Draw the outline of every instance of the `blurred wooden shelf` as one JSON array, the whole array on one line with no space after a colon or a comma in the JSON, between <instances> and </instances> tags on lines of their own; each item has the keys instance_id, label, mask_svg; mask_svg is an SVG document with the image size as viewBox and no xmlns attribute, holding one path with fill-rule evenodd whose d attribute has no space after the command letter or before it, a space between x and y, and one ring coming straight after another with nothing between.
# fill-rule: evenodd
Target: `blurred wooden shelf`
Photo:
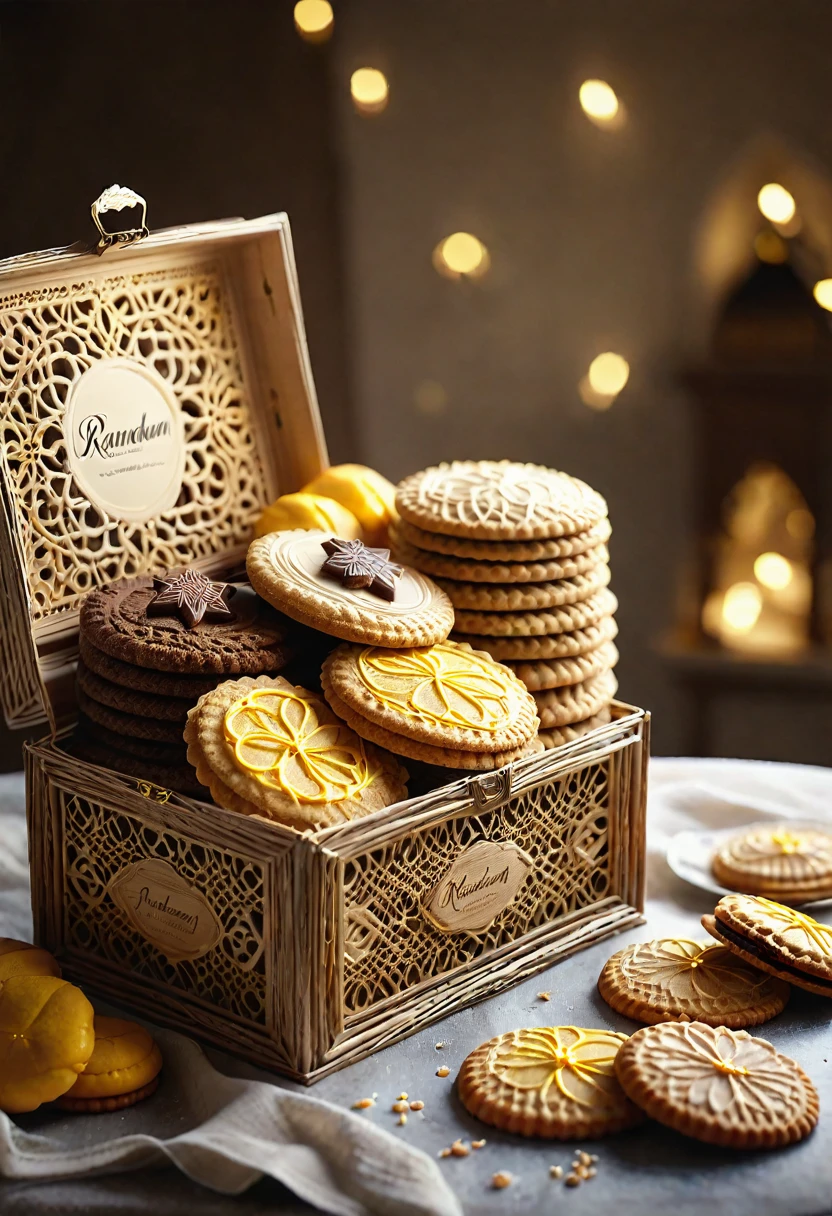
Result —
<instances>
[{"instance_id":1,"label":"blurred wooden shelf","mask_svg":"<svg viewBox=\"0 0 832 1216\"><path fill-rule=\"evenodd\" d=\"M760 686L772 691L792 690L802 692L832 693L832 648L815 646L799 652L780 656L766 654L758 656L731 651L707 642L690 640L678 634L670 634L660 641L658 651L667 664L684 680L722 688Z\"/></svg>"}]
</instances>

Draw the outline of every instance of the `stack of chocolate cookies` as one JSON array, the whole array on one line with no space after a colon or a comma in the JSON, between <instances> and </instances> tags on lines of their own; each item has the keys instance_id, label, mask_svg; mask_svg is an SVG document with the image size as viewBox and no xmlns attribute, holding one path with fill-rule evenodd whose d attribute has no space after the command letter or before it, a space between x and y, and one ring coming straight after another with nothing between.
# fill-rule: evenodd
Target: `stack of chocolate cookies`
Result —
<instances>
[{"instance_id":1,"label":"stack of chocolate cookies","mask_svg":"<svg viewBox=\"0 0 832 1216\"><path fill-rule=\"evenodd\" d=\"M611 532L604 498L578 479L540 466L502 461L458 461L423 470L401 482L395 500L400 519L391 526L391 545L396 560L429 574L448 595L455 608L454 638L510 667L535 697L544 746L558 746L609 720L611 702L618 686L612 670L617 662L615 611L618 603L609 588L610 574L606 544Z\"/></svg>"},{"instance_id":2,"label":"stack of chocolate cookies","mask_svg":"<svg viewBox=\"0 0 832 1216\"><path fill-rule=\"evenodd\" d=\"M215 583L197 571L188 570L155 580L149 576L118 582L89 593L81 609L77 687L79 726L72 745L75 754L88 761L186 794L206 795L187 759L183 735L188 713L199 698L231 674L255 675L280 672L289 658L286 621L244 585Z\"/></svg>"}]
</instances>

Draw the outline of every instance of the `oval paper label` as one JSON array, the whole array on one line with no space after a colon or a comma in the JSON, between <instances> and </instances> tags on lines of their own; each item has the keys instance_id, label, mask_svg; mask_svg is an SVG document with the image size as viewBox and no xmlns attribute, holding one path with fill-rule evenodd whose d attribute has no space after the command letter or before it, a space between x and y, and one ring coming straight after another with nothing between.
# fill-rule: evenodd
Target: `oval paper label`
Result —
<instances>
[{"instance_id":1,"label":"oval paper label","mask_svg":"<svg viewBox=\"0 0 832 1216\"><path fill-rule=\"evenodd\" d=\"M109 894L137 931L172 962L199 958L215 947L220 940L222 927L215 913L203 895L184 879L166 862L159 860L145 860L125 867L116 874L109 887Z\"/></svg>"},{"instance_id":2,"label":"oval paper label","mask_svg":"<svg viewBox=\"0 0 832 1216\"><path fill-rule=\"evenodd\" d=\"M96 506L114 518L141 522L176 504L182 484L184 465L184 433L181 412L168 384L150 368L126 359L104 359L87 369L72 387L64 420L64 435L69 466L83 494Z\"/></svg>"},{"instance_id":3,"label":"oval paper label","mask_svg":"<svg viewBox=\"0 0 832 1216\"><path fill-rule=\"evenodd\" d=\"M423 902L422 912L436 927L446 932L465 931L473 933L483 933L517 895L533 865L532 859L513 842L479 841L461 852L443 878Z\"/></svg>"}]
</instances>

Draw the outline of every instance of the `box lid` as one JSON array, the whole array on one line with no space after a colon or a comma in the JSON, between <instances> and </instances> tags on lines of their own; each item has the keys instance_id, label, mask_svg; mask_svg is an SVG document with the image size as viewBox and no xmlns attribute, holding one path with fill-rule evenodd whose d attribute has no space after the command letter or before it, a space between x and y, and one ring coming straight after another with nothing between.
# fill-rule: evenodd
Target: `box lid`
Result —
<instances>
[{"instance_id":1,"label":"box lid","mask_svg":"<svg viewBox=\"0 0 832 1216\"><path fill-rule=\"evenodd\" d=\"M328 463L307 349L289 224L286 214L189 226L148 234L144 228L106 233L100 215L144 202L131 192L113 186L92 207L102 238L98 252L76 246L0 261L0 700L7 725L22 728L50 718L53 726L70 712L80 604L87 591L114 580L186 565L217 573L243 558L256 515L279 494L298 490Z\"/></svg>"}]
</instances>

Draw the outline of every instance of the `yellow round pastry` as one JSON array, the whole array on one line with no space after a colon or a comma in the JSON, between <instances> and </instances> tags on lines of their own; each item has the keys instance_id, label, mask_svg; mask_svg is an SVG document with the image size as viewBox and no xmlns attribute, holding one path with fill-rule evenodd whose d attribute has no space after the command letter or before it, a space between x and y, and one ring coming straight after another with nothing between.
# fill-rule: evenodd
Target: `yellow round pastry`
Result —
<instances>
[{"instance_id":1,"label":"yellow round pastry","mask_svg":"<svg viewBox=\"0 0 832 1216\"><path fill-rule=\"evenodd\" d=\"M356 464L343 464L331 467L303 488L305 492L329 497L336 500L356 516L364 530L366 543L371 547L387 545L387 531L389 523L396 518L395 499L396 487L380 474L368 467Z\"/></svg>"},{"instance_id":2,"label":"yellow round pastry","mask_svg":"<svg viewBox=\"0 0 832 1216\"><path fill-rule=\"evenodd\" d=\"M162 1056L152 1036L142 1027L132 1022L112 1017L96 1016L94 1020L95 1044L91 1057L84 1071L77 1079L71 1089L58 1099L58 1105L65 1109L94 1111L120 1108L134 1103L155 1090L155 1083L162 1067Z\"/></svg>"},{"instance_id":3,"label":"yellow round pastry","mask_svg":"<svg viewBox=\"0 0 832 1216\"><path fill-rule=\"evenodd\" d=\"M281 496L263 511L255 525L255 536L261 537L274 532L299 529L326 531L339 538L347 540L363 539L363 532L361 524L352 511L333 498L305 491Z\"/></svg>"},{"instance_id":4,"label":"yellow round pastry","mask_svg":"<svg viewBox=\"0 0 832 1216\"><path fill-rule=\"evenodd\" d=\"M93 1008L81 990L54 976L16 976L9 977L0 988L0 1109L11 1114L33 1111L43 1103L53 1101L70 1089L89 1061L94 1047Z\"/></svg>"},{"instance_id":5,"label":"yellow round pastry","mask_svg":"<svg viewBox=\"0 0 832 1216\"><path fill-rule=\"evenodd\" d=\"M60 978L61 972L59 965L52 955L44 949L16 939L0 938L0 985L13 976L49 976Z\"/></svg>"}]
</instances>

